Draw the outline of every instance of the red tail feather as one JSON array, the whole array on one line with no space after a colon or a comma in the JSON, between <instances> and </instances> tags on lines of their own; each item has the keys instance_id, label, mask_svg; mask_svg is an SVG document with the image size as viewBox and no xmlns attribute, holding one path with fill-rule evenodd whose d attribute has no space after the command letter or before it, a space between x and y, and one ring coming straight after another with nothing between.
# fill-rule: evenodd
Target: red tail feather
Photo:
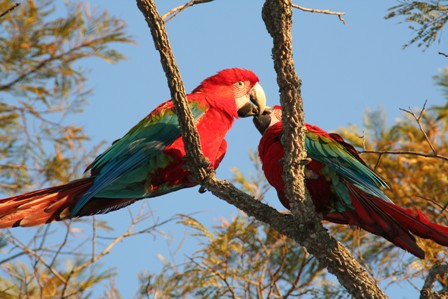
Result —
<instances>
[{"instance_id":1,"label":"red tail feather","mask_svg":"<svg viewBox=\"0 0 448 299\"><path fill-rule=\"evenodd\" d=\"M0 200L0 228L6 228L18 226L33 226L70 218L70 212L78 197L85 192L86 192L93 182L93 178L87 178L70 182L64 185L43 189Z\"/></svg>"},{"instance_id":2,"label":"red tail feather","mask_svg":"<svg viewBox=\"0 0 448 299\"><path fill-rule=\"evenodd\" d=\"M377 204L381 209L391 216L405 228L417 236L422 237L420 238L430 239L444 246L448 246L448 227L444 226L434 223L430 222L427 215L423 212L416 209L407 209L387 202L381 201Z\"/></svg>"},{"instance_id":3,"label":"red tail feather","mask_svg":"<svg viewBox=\"0 0 448 299\"><path fill-rule=\"evenodd\" d=\"M351 199L355 210L348 209L345 213L332 213L325 215L325 219L338 223L355 225L377 235L381 236L418 257L423 259L425 255L424 251L417 245L416 240L413 234L419 237L432 240L444 246L448 246L448 227L440 225L430 222L426 214L418 210L414 210L403 208L375 197L366 193L352 185L347 184L350 190Z\"/></svg>"}]
</instances>

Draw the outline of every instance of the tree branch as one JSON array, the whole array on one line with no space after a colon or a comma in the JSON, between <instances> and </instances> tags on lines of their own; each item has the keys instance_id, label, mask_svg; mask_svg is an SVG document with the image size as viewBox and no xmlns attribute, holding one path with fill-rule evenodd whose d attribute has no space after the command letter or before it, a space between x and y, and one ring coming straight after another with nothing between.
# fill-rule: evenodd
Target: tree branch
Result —
<instances>
[{"instance_id":1,"label":"tree branch","mask_svg":"<svg viewBox=\"0 0 448 299\"><path fill-rule=\"evenodd\" d=\"M305 228L306 236L295 236L295 240L301 239L300 243L337 277L340 283L356 298L387 298L377 284L359 264L345 247L330 236L322 226L309 196L305 196L305 191L303 171L303 163L306 159L306 153L304 145L305 134L304 123L304 115L300 88L302 83L296 74L292 53L292 4L290 0L266 0L262 14L267 29L273 39L273 44L272 54L278 82L283 113L282 117L283 125L284 150L285 154L283 162L284 168L283 173L286 195L291 202L292 212L297 218L300 227Z\"/></svg>"},{"instance_id":2,"label":"tree branch","mask_svg":"<svg viewBox=\"0 0 448 299\"><path fill-rule=\"evenodd\" d=\"M214 0L192 0L182 5L176 7L172 9L166 13L161 17L165 22L166 23L168 22L175 17L181 12L187 8L198 4L202 4L204 3L211 2Z\"/></svg>"},{"instance_id":3,"label":"tree branch","mask_svg":"<svg viewBox=\"0 0 448 299\"><path fill-rule=\"evenodd\" d=\"M448 275L448 264L434 264L429 272L421 291L420 295L420 299L448 299L448 286L439 292L432 290L436 281L438 275Z\"/></svg>"},{"instance_id":4,"label":"tree branch","mask_svg":"<svg viewBox=\"0 0 448 299\"><path fill-rule=\"evenodd\" d=\"M70 55L81 49L85 48L90 47L98 42L98 39L94 39L85 41L78 45L68 50L57 55L50 54L46 59L44 59L37 64L26 71L20 75L16 78L7 83L0 85L0 91L7 91L14 85L26 79L41 69L49 64L54 61L62 60L69 55Z\"/></svg>"},{"instance_id":5,"label":"tree branch","mask_svg":"<svg viewBox=\"0 0 448 299\"><path fill-rule=\"evenodd\" d=\"M313 221L299 221L291 215L285 215L247 195L228 182L217 179L211 169L203 166L205 159L201 151L199 139L186 99L184 88L173 56L164 24L157 11L153 0L137 0L137 5L143 14L150 28L155 45L161 56L161 63L166 74L171 94L179 120L180 128L186 151L187 159L191 166L190 171L193 178L218 197L235 206L249 215L272 226L277 231L311 248L310 252L327 265L331 273L336 273L342 284L357 298L386 298L377 286L374 280L368 277L370 280L363 278L368 274L356 263L347 261L351 256L349 252L335 240L330 238L321 224L309 199L308 200L308 208L311 204L311 213ZM281 87L281 90L293 90L294 96L300 96L298 89L300 84L292 66L286 63L286 73L293 77L288 77L295 88ZM294 162L294 168L296 172L302 171L303 166L298 163ZM326 245L317 249L309 243L317 243ZM291 105L285 104L290 111L297 111ZM290 36L283 41L288 42L290 47L291 41ZM318 240L326 235L325 242ZM284 115L294 116L292 112ZM311 219L305 213L305 219ZM303 180L301 189L304 193ZM300 129L303 138L304 131ZM290 193L296 195L297 191ZM289 57L289 61L293 58Z\"/></svg>"},{"instance_id":6,"label":"tree branch","mask_svg":"<svg viewBox=\"0 0 448 299\"><path fill-rule=\"evenodd\" d=\"M389 151L373 150L364 150L359 152L361 154L377 154L381 156L382 155L408 155L419 156L427 158L431 158L440 159L446 161L448 161L448 157L437 154L428 154L410 151L400 150Z\"/></svg>"},{"instance_id":7,"label":"tree branch","mask_svg":"<svg viewBox=\"0 0 448 299\"><path fill-rule=\"evenodd\" d=\"M5 16L12 11L17 8L20 4L21 3L17 2L12 5L6 10L0 14L0 18L4 17Z\"/></svg>"},{"instance_id":8,"label":"tree branch","mask_svg":"<svg viewBox=\"0 0 448 299\"><path fill-rule=\"evenodd\" d=\"M209 167L210 163L203 155L200 142L199 135L195 126L193 117L187 101L185 89L176 63L171 48L164 23L159 14L153 0L137 0L137 5L143 14L149 26L156 48L160 52L161 63L167 78L168 84L171 94L171 98L174 104L175 110L179 120L180 130L185 147L187 161L190 165L189 169L193 178L198 182L202 182L208 177L213 175L213 170Z\"/></svg>"},{"instance_id":9,"label":"tree branch","mask_svg":"<svg viewBox=\"0 0 448 299\"><path fill-rule=\"evenodd\" d=\"M300 6L296 4L292 4L292 7L296 8L302 11L313 13L318 13L323 14L334 15L338 16L339 20L344 24L346 24L346 22L344 18L343 19L343 15L345 15L345 12L335 12L328 10L323 10L307 8Z\"/></svg>"},{"instance_id":10,"label":"tree branch","mask_svg":"<svg viewBox=\"0 0 448 299\"><path fill-rule=\"evenodd\" d=\"M414 113L410 107L409 106L409 110L404 109L402 108L398 108L401 110L411 115L416 121L418 125L420 130L423 134L426 140L429 145L435 156L437 155L437 151L436 150L425 131L420 121L423 114L425 110L427 102L427 100L425 100L424 104L418 116Z\"/></svg>"}]
</instances>

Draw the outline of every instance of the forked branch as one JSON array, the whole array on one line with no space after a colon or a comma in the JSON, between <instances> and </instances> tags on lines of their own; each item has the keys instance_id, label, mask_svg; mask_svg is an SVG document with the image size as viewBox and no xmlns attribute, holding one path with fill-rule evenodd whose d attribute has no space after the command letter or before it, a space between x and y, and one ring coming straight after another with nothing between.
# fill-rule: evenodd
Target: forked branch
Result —
<instances>
[{"instance_id":1,"label":"forked branch","mask_svg":"<svg viewBox=\"0 0 448 299\"><path fill-rule=\"evenodd\" d=\"M421 291L420 295L420 299L448 299L448 286L446 286L440 291L433 291L434 284L438 278L438 276L442 277L443 276L448 277L448 264L434 264L429 272Z\"/></svg>"},{"instance_id":2,"label":"forked branch","mask_svg":"<svg viewBox=\"0 0 448 299\"><path fill-rule=\"evenodd\" d=\"M295 216L282 214L241 191L227 181L218 180L208 167L204 167L204 157L200 148L199 138L187 103L184 89L169 42L163 21L158 13L153 0L137 0L137 4L144 16L150 28L153 39L161 58L161 63L166 74L169 86L178 117L188 161L193 166L190 170L192 177L204 187L220 198L235 206L251 216L272 226L272 228L301 244L317 243L326 245L319 250L314 247L310 251L334 273L351 294L356 298L386 298L373 279L369 277L363 268L355 261L346 248L335 240L329 237L317 218L317 221L306 222L307 225L303 225L303 221L298 221ZM286 72L286 78L296 77L294 68L287 64L282 72ZM298 78L293 78L295 93L299 87ZM290 36L282 41L291 43ZM323 236L327 240L324 242L317 240ZM277 2L269 5L279 5ZM273 9L278 11L278 6ZM277 34L285 33L281 31Z\"/></svg>"},{"instance_id":3,"label":"forked branch","mask_svg":"<svg viewBox=\"0 0 448 299\"><path fill-rule=\"evenodd\" d=\"M172 9L163 15L162 16L161 18L166 22L164 23L168 22L175 17L184 10L189 7L199 4L208 3L206 2L211 2L214 0L192 0L182 5L176 7Z\"/></svg>"},{"instance_id":4,"label":"forked branch","mask_svg":"<svg viewBox=\"0 0 448 299\"><path fill-rule=\"evenodd\" d=\"M336 15L343 24L346 24L346 22L344 18L343 19L343 15L345 15L345 12L336 12L328 10L322 10L318 9L306 8L302 6L296 4L292 4L292 8L293 7L300 10L305 12L316 13L332 15Z\"/></svg>"},{"instance_id":5,"label":"forked branch","mask_svg":"<svg viewBox=\"0 0 448 299\"><path fill-rule=\"evenodd\" d=\"M296 74L292 52L292 5L291 0L266 0L262 15L267 29L273 40L272 54L280 92L280 101L282 105L284 160L283 159L284 168L282 177L285 183L286 195L290 201L293 213L299 226L308 227L304 240L300 244L316 257L320 263L336 276L339 281L354 298L388 298L379 287L376 282L354 258L348 250L340 243L330 236L321 224L317 216L311 200L305 194L303 170L300 162L307 158L304 143L304 114L300 88L301 82Z\"/></svg>"},{"instance_id":6,"label":"forked branch","mask_svg":"<svg viewBox=\"0 0 448 299\"><path fill-rule=\"evenodd\" d=\"M418 116L414 113L410 107L409 108L408 110L401 108L399 109L411 115L416 121L418 125L420 130L423 134L427 142L434 154L435 155L437 155L437 152L431 141L423 128L422 124L421 123L421 118L425 110L427 102L427 100L425 100L424 104Z\"/></svg>"}]
</instances>

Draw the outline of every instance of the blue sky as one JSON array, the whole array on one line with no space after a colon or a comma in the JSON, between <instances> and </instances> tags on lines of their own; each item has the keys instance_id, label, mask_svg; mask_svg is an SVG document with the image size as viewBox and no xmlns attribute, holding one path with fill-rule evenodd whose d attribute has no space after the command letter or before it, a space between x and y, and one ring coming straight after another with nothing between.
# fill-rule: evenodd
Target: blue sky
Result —
<instances>
[{"instance_id":1,"label":"blue sky","mask_svg":"<svg viewBox=\"0 0 448 299\"><path fill-rule=\"evenodd\" d=\"M375 1L300 1L301 6L345 12L346 26L334 16L306 13L294 9L293 40L296 69L303 82L302 93L305 105L306 121L330 131L353 123L361 126L365 108L384 107L391 124L401 113L398 108L419 107L428 99L428 105L441 104L443 99L439 89L433 84L432 76L446 65L446 58L436 53L445 50L442 44L435 44L424 52L414 45L403 51L402 46L412 38L412 32L397 20L384 20L388 8L398 2L381 0ZM257 73L266 92L269 105L278 104L278 89L271 54L272 41L261 19L262 1L236 0L218 1L196 6L187 10L167 24L169 36L187 91L191 91L203 79L224 68L241 67L250 69ZM84 127L93 144L103 141L109 143L120 137L161 102L169 99L169 90L147 26L140 12L133 1L94 1L95 5L126 21L129 33L136 39L138 45L120 45L119 49L127 56L127 60L114 65L92 60L89 64L90 72L88 84L95 90L84 113L76 117L75 121ZM174 223L163 227L166 237L140 237L124 240L102 261L105 266L118 268L116 283L124 298L131 298L137 290L137 273L141 271L157 271L162 263L156 256L167 254L169 239L175 244L187 233L182 225ZM199 194L196 187L146 201L159 219L164 220L177 213L186 214L201 211L197 218L210 226L219 223L220 217L231 218L239 213L236 208L209 194ZM248 175L253 169L247 155L249 150L255 150L260 137L248 118L237 122L228 135L229 150L217 174L220 179L232 178L231 167L237 166ZM130 214L125 209L100 217L116 227L117 233L127 228ZM393 287L387 290L395 298L416 297L418 293L408 285L400 285L407 290L398 294ZM156 1L162 14L182 1ZM199 240L188 236L185 246L186 253L194 251ZM279 208L274 192L266 200Z\"/></svg>"},{"instance_id":2,"label":"blue sky","mask_svg":"<svg viewBox=\"0 0 448 299\"><path fill-rule=\"evenodd\" d=\"M426 99L430 105L442 102L441 92L434 86L432 78L446 63L446 58L436 53L445 49L438 43L425 51L413 46L405 50L401 47L413 36L406 24L399 24L399 20L384 20L388 7L396 2L384 1L300 1L302 6L346 12L344 25L334 16L306 13L294 10L293 40L296 69L303 82L302 90L305 107L305 120L329 131L353 123L361 126L365 108L384 107L391 123L402 113L398 108L421 107ZM204 78L228 67L242 67L251 69L257 73L267 94L269 105L278 104L278 88L271 58L272 41L261 19L261 1L231 0L214 2L190 8L167 24L168 33L187 91L191 91ZM104 140L110 142L119 137L161 102L169 98L169 93L164 75L147 26L140 12L132 2L103 1L95 3L128 22L128 32L136 38L137 46L126 45L120 47L129 59L116 65L109 65L103 62L92 62L90 84L96 89L87 110L79 119L94 143ZM128 239L118 246L103 263L118 268L117 286L125 298L133 295L136 289L136 271L153 271L162 265L156 254L168 255L168 242L175 244L187 233L181 225L174 223L163 227L166 237ZM175 214L202 211L196 218L209 225L218 224L220 217L230 218L238 214L237 209L209 194L201 195L193 188L147 201L161 221ZM230 167L237 166L245 173L253 171L246 153L258 145L259 137L250 120L244 119L237 122L228 136L229 150L218 172L219 178L232 178ZM102 217L110 222L117 223L117 229L125 229L119 224L128 221L128 212L124 210ZM417 296L417 292L408 285L400 285L400 294L393 287L387 290L395 298ZM159 9L163 14L181 1L157 1ZM195 250L198 240L188 236L184 247L187 253ZM276 196L272 193L266 200L278 207Z\"/></svg>"}]
</instances>

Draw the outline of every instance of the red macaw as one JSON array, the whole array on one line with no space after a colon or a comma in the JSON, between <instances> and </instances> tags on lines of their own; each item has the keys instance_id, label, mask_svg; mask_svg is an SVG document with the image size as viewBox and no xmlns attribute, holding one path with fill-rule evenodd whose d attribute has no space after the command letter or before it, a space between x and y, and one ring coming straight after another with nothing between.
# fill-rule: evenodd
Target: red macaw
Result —
<instances>
[{"instance_id":1,"label":"red macaw","mask_svg":"<svg viewBox=\"0 0 448 299\"><path fill-rule=\"evenodd\" d=\"M115 142L89 165L86 171L90 170L90 176L72 181L67 184L35 191L0 200L0 227L32 226L70 218L103 213L119 209L143 198L154 197L184 188L195 186L197 184L190 180L188 171L183 167L185 162L185 151L179 128L178 118L174 111L173 102L169 100L159 106L121 138ZM224 138L236 118L262 114L266 105L266 98L257 76L251 71L243 69L233 68L224 70L206 79L196 88L187 97L200 137L203 153L211 163L211 167L216 169L225 155L227 144Z\"/></svg>"},{"instance_id":2,"label":"red macaw","mask_svg":"<svg viewBox=\"0 0 448 299\"><path fill-rule=\"evenodd\" d=\"M353 146L345 142L342 137L334 133L328 133L315 126L306 124L306 133L305 146L308 156L311 160L305 167L305 184L315 205L317 211L323 215L323 219L336 223L354 225L385 238L400 247L420 258L424 258L425 253L416 243L414 235L431 240L448 247L448 227L430 222L426 214L416 209L408 209L397 206L386 196L380 188L389 188L386 182L365 164ZM284 183L282 179L282 166L281 162L284 155L282 143L282 125L281 118L282 114L280 106L275 106L271 109L267 108L264 114L253 119L257 129L263 134L258 148L263 170L268 181L276 190L280 200L285 207L289 209L289 202L284 193Z\"/></svg>"}]
</instances>

